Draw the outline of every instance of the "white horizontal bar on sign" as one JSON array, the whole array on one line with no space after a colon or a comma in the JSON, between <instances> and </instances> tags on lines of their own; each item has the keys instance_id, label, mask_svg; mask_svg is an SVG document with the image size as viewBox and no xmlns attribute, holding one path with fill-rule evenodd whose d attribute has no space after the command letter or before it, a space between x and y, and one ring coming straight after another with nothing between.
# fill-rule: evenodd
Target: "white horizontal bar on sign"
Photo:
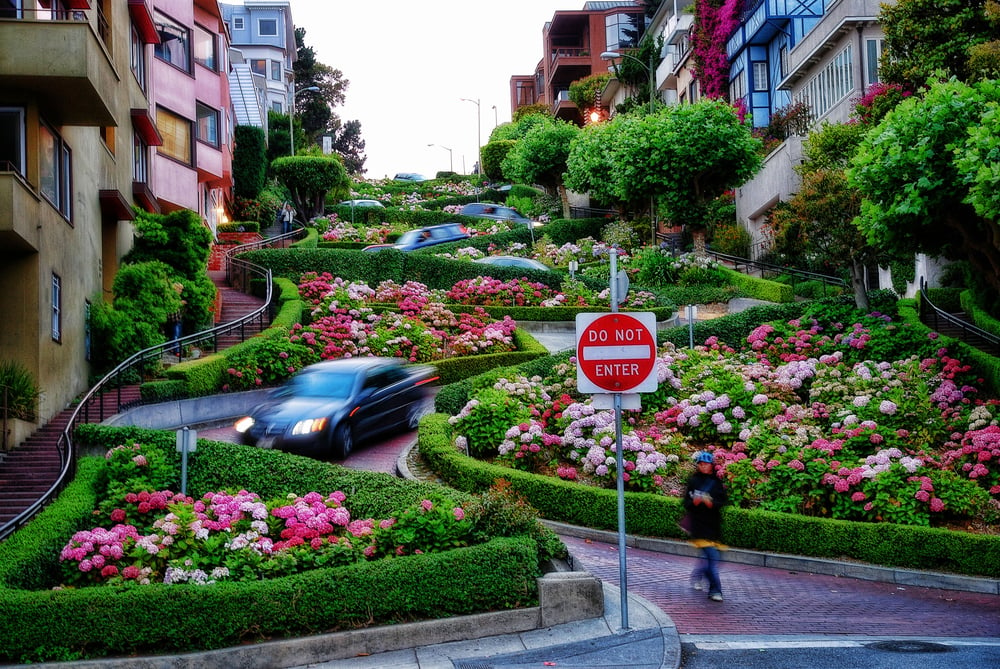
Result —
<instances>
[{"instance_id":1,"label":"white horizontal bar on sign","mask_svg":"<svg viewBox=\"0 0 1000 669\"><path fill-rule=\"evenodd\" d=\"M620 360L647 359L651 357L650 347L647 345L629 345L621 346L608 345L604 346L584 346L582 357L588 361L595 360Z\"/></svg>"}]
</instances>

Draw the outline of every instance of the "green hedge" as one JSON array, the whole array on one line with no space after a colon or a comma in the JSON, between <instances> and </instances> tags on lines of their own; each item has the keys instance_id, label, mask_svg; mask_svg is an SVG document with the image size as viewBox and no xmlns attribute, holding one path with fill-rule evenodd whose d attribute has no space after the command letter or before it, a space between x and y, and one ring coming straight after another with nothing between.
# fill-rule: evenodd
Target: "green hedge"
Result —
<instances>
[{"instance_id":1,"label":"green hedge","mask_svg":"<svg viewBox=\"0 0 1000 669\"><path fill-rule=\"evenodd\" d=\"M1000 536L965 533L933 528L834 520L728 507L724 512L723 541L732 546L753 550L778 552L825 558L848 558L881 565L917 569L932 569L993 578L1000 577ZM462 490L477 491L484 489L498 479L505 479L537 509L544 518L593 528L612 530L617 528L616 491L582 485L477 461L459 452L452 443L452 428L446 414L433 414L422 421L419 430L419 452L439 476L450 485ZM677 523L682 513L680 499L647 493L625 492L625 505L629 532L636 535L669 538L682 538Z\"/></svg>"},{"instance_id":2,"label":"green hedge","mask_svg":"<svg viewBox=\"0 0 1000 669\"><path fill-rule=\"evenodd\" d=\"M104 463L103 457L82 457L77 476L58 499L0 546L0 663L75 659L108 655L152 654L227 647L281 637L537 605L536 577L540 575L538 544L530 537L498 538L484 544L444 552L381 560L262 581L193 586L96 587L58 590L58 552L76 530L92 527L91 516ZM189 457L190 492L193 496L223 488L259 488L265 497L287 491L299 492L344 490L352 517L387 517L438 488L385 475L353 471L316 460L199 439L199 449ZM131 437L173 451L174 433L131 428L121 429L87 425L80 431L81 446L102 449Z\"/></svg>"},{"instance_id":3,"label":"green hedge","mask_svg":"<svg viewBox=\"0 0 1000 669\"><path fill-rule=\"evenodd\" d=\"M237 221L235 222L225 223L217 225L217 233L225 233L260 232L260 223L256 221Z\"/></svg>"},{"instance_id":4,"label":"green hedge","mask_svg":"<svg viewBox=\"0 0 1000 669\"><path fill-rule=\"evenodd\" d=\"M738 287L740 291L750 298L779 303L785 303L792 302L795 298L793 286L748 275L724 267L720 269L729 277L729 282Z\"/></svg>"},{"instance_id":5,"label":"green hedge","mask_svg":"<svg viewBox=\"0 0 1000 669\"><path fill-rule=\"evenodd\" d=\"M977 327L1000 337L1000 321L992 317L981 307L976 302L972 291L964 290L960 296L960 307L968 316Z\"/></svg>"}]
</instances>

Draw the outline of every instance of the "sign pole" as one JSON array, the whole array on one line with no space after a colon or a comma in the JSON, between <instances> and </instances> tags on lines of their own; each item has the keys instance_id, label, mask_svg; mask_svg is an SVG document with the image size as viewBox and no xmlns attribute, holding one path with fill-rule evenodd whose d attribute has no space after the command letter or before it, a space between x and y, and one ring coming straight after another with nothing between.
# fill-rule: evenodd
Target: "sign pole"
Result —
<instances>
[{"instance_id":1,"label":"sign pole","mask_svg":"<svg viewBox=\"0 0 1000 669\"><path fill-rule=\"evenodd\" d=\"M622 451L622 396L620 392L614 392L613 397L615 428L616 476L619 566L621 622L622 630L629 630L628 609L625 514L624 495L624 479L623 475L624 463ZM618 293L617 268L617 248L613 246L610 250L610 287L611 313L617 313L620 300Z\"/></svg>"}]
</instances>

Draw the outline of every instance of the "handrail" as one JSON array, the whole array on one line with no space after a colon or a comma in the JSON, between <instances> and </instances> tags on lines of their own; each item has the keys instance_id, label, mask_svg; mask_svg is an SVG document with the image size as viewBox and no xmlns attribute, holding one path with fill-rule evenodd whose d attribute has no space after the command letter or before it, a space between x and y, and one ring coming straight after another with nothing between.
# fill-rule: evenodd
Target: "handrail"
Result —
<instances>
[{"instance_id":1,"label":"handrail","mask_svg":"<svg viewBox=\"0 0 1000 669\"><path fill-rule=\"evenodd\" d=\"M825 285L833 285L846 288L848 284L843 278L809 271L797 268L779 265L716 252L710 249L706 249L707 253L718 260L731 263L737 269L742 266L759 270L762 274L767 271L776 274L788 274L795 278L820 281Z\"/></svg>"},{"instance_id":2,"label":"handrail","mask_svg":"<svg viewBox=\"0 0 1000 669\"><path fill-rule=\"evenodd\" d=\"M920 283L920 296L918 313L920 321L939 331L941 320L953 327L958 329L959 333L958 339L963 342L994 356L1000 356L1000 337L988 331L982 329L941 309L932 303L928 296L926 278L921 276Z\"/></svg>"},{"instance_id":3,"label":"handrail","mask_svg":"<svg viewBox=\"0 0 1000 669\"><path fill-rule=\"evenodd\" d=\"M234 247L226 250L227 282L231 279L234 266L238 269L243 284L248 287L252 273L265 279L266 291L264 305L239 319L196 333L144 349L132 355L109 372L85 394L73 412L57 443L60 460L60 471L55 481L39 499L11 520L0 527L0 542L5 539L28 521L56 496L68 482L70 476L75 472L77 453L71 436L80 421L89 422L91 406L96 400L99 422L105 419L104 395L106 389L116 388L118 395L115 404L116 410L109 416L119 412L126 406L121 397L121 390L124 380L142 371L151 360L160 360L174 349L182 351L184 346L211 340L217 349L218 336L239 330L241 339L245 339L245 326L256 320L263 322L273 300L272 270L234 257L239 253L301 236L305 230L301 229L279 236Z\"/></svg>"}]
</instances>

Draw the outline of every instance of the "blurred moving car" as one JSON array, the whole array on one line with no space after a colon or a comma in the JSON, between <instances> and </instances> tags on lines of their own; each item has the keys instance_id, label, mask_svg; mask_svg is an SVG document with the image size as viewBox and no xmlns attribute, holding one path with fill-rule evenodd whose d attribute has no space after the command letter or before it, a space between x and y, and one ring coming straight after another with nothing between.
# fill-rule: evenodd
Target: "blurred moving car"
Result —
<instances>
[{"instance_id":1,"label":"blurred moving car","mask_svg":"<svg viewBox=\"0 0 1000 669\"><path fill-rule=\"evenodd\" d=\"M472 237L465 226L459 223L447 223L406 231L393 244L376 244L365 247L363 251L378 251L388 248L394 248L403 251L409 251L445 243L458 241Z\"/></svg>"},{"instance_id":2,"label":"blurred moving car","mask_svg":"<svg viewBox=\"0 0 1000 669\"><path fill-rule=\"evenodd\" d=\"M337 203L341 206L362 207L384 208L384 204L377 200L367 199L354 199L352 200L347 200Z\"/></svg>"},{"instance_id":3,"label":"blurred moving car","mask_svg":"<svg viewBox=\"0 0 1000 669\"><path fill-rule=\"evenodd\" d=\"M488 256L474 260L474 262L488 265L513 267L523 269L529 269L547 271L551 271L552 268L539 261L534 259L516 256L501 255L495 256Z\"/></svg>"},{"instance_id":4,"label":"blurred moving car","mask_svg":"<svg viewBox=\"0 0 1000 669\"><path fill-rule=\"evenodd\" d=\"M392 179L399 181L422 182L428 180L424 176L418 173L405 172L401 173L397 173Z\"/></svg>"},{"instance_id":5,"label":"blurred moving car","mask_svg":"<svg viewBox=\"0 0 1000 669\"><path fill-rule=\"evenodd\" d=\"M268 399L235 425L244 444L302 454L343 459L349 455L357 444L382 434L416 428L421 418L433 409L429 384L438 378L434 367L423 365L404 365L396 358L358 357L331 360L308 366L272 392Z\"/></svg>"},{"instance_id":6,"label":"blurred moving car","mask_svg":"<svg viewBox=\"0 0 1000 669\"><path fill-rule=\"evenodd\" d=\"M511 221L531 226L533 221L510 207L486 202L488 203L470 203L463 206L459 212L461 215L479 218L502 221Z\"/></svg>"}]
</instances>

